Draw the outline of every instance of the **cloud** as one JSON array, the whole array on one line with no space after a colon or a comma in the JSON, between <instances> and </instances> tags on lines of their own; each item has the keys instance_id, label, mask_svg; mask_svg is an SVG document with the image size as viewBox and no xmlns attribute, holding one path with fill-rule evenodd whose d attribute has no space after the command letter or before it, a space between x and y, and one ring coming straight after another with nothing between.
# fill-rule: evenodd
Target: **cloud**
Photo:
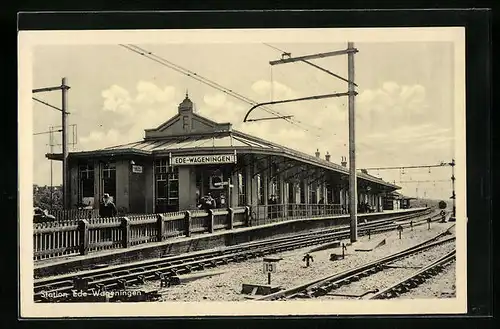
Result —
<instances>
[{"instance_id":1,"label":"cloud","mask_svg":"<svg viewBox=\"0 0 500 329\"><path fill-rule=\"evenodd\" d=\"M205 94L203 98L204 103L200 106L198 106L198 114L199 114L217 122L229 122L236 126L241 124L246 113L250 109L250 105L246 105L246 103L229 100L225 94L218 92L220 93L215 93Z\"/></svg>"},{"instance_id":2,"label":"cloud","mask_svg":"<svg viewBox=\"0 0 500 329\"><path fill-rule=\"evenodd\" d=\"M104 111L109 111L121 114L129 114L133 112L131 105L132 100L128 91L125 89L117 85L112 85L111 87L105 90L101 93L104 99L103 108Z\"/></svg>"},{"instance_id":3,"label":"cloud","mask_svg":"<svg viewBox=\"0 0 500 329\"><path fill-rule=\"evenodd\" d=\"M446 159L452 152L453 138L451 129L434 122L429 115L425 88L419 85L401 85L395 82L388 81L373 89L363 90L358 97L356 105L356 141L358 162L359 166L378 166L413 163L420 163L424 152L427 159ZM348 156L348 124L347 99L328 99L281 104L267 107L283 115L293 115L295 125L283 120L273 120L243 123L243 118L251 106L243 102L236 100L221 92L213 92L204 94L202 102L194 102L199 114L217 122L230 122L236 130L313 155L318 148L322 158L327 151L331 154L333 162L339 162L341 156ZM149 82L140 81L134 94L115 84L103 92L103 115L112 115L103 120L103 129L93 131L80 139L80 146L86 149L94 149L143 139L144 129L156 127L176 114L178 104L183 97L176 94L176 88L169 86L161 87ZM250 86L257 95L265 96L274 87L273 99L285 99L297 97L298 93L283 83L258 80ZM273 116L262 107L251 113L252 119Z\"/></svg>"},{"instance_id":4,"label":"cloud","mask_svg":"<svg viewBox=\"0 0 500 329\"><path fill-rule=\"evenodd\" d=\"M98 131L92 131L89 135L80 138L79 143L80 141L81 147L85 150L90 150L99 148L103 148L112 145L117 145L118 143L122 143L123 139L121 138L123 137L117 129L111 129L106 132Z\"/></svg>"},{"instance_id":5,"label":"cloud","mask_svg":"<svg viewBox=\"0 0 500 329\"><path fill-rule=\"evenodd\" d=\"M261 96L270 95L272 92L273 99L277 100L280 99L289 99L298 97L296 92L286 85L277 81L272 82L265 80L258 80L252 84L251 89L257 94Z\"/></svg>"},{"instance_id":6,"label":"cloud","mask_svg":"<svg viewBox=\"0 0 500 329\"><path fill-rule=\"evenodd\" d=\"M162 89L153 83L144 81L139 81L137 85L137 95L134 101L138 104L143 104L164 103L172 101L175 95L175 88L172 86L168 86Z\"/></svg>"},{"instance_id":7,"label":"cloud","mask_svg":"<svg viewBox=\"0 0 500 329\"><path fill-rule=\"evenodd\" d=\"M204 99L204 101L207 105L212 106L218 108L223 107L227 101L226 97L224 94L220 93L215 93L217 94L206 94L203 99Z\"/></svg>"},{"instance_id":8,"label":"cloud","mask_svg":"<svg viewBox=\"0 0 500 329\"><path fill-rule=\"evenodd\" d=\"M418 84L409 86L407 85L400 85L391 81L382 84L380 88L363 90L359 95L357 99L357 111L360 119L370 123L369 127L365 127L371 130L375 127L386 129L389 123L395 126L401 124L418 123L429 120L426 116L429 108L427 101L426 92L424 87Z\"/></svg>"},{"instance_id":9,"label":"cloud","mask_svg":"<svg viewBox=\"0 0 500 329\"><path fill-rule=\"evenodd\" d=\"M144 129L155 128L174 115L177 111L178 104L175 100L176 89L172 86L161 87L151 82L143 81L139 81L136 86L136 91L134 96L126 89L118 85L112 85L107 90L102 91L103 101L102 111L96 115L99 119L100 127L91 131L86 135L79 138L79 150L91 150L139 140L144 137Z\"/></svg>"}]
</instances>

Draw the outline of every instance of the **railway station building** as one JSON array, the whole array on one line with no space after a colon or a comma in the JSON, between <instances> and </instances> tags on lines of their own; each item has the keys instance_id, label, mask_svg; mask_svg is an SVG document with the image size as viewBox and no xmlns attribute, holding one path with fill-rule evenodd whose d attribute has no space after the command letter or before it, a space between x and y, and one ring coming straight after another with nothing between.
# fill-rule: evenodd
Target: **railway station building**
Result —
<instances>
[{"instance_id":1,"label":"railway station building","mask_svg":"<svg viewBox=\"0 0 500 329\"><path fill-rule=\"evenodd\" d=\"M313 156L234 130L231 123L217 123L193 112L193 104L187 95L178 107L177 115L153 129L146 129L144 140L92 151L70 152L68 156L69 184L70 195L68 208L87 207L98 208L103 195L107 192L113 199L118 209L125 213L158 213L196 209L200 197L210 194L216 201L217 208L245 206L267 209L271 196L275 196L275 204L288 205L314 205L318 204L337 205L344 214L348 212L349 170L344 162L340 165L332 162L328 154L323 158L318 150ZM360 171L357 176L358 205L368 205L371 211L383 211L386 197L401 187ZM47 159L62 160L62 154L47 154Z\"/></svg>"}]
</instances>

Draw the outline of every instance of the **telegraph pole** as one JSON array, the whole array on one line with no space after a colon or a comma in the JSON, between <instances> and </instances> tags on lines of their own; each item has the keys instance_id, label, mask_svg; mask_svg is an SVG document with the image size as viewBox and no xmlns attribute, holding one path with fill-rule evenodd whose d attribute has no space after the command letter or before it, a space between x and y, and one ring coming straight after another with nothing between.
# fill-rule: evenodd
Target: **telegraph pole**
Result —
<instances>
[{"instance_id":1,"label":"telegraph pole","mask_svg":"<svg viewBox=\"0 0 500 329\"><path fill-rule=\"evenodd\" d=\"M62 161L63 169L63 180L62 178L63 186L63 209L68 209L69 200L68 167L68 160L67 137L68 124L67 121L67 93L69 88L66 84L66 78L62 78L61 88L62 90L62 142L63 163Z\"/></svg>"},{"instance_id":2,"label":"telegraph pole","mask_svg":"<svg viewBox=\"0 0 500 329\"><path fill-rule=\"evenodd\" d=\"M303 62L316 68L334 77L343 81L348 82L348 92L320 95L262 103L256 104L247 112L243 121L268 120L272 118L265 118L249 120L248 117L253 110L260 106L318 99L348 96L349 120L349 161L350 165L349 172L349 178L350 226L350 234L351 242L356 242L358 234L357 229L357 186L355 158L355 97L357 93L355 90L356 84L354 81L354 56L358 51L354 46L354 42L347 42L347 49L296 57L291 57L291 53L284 53L288 58L281 57L281 59L269 62L270 65L274 65L298 62ZM310 60L348 54L348 78L346 79L330 71L308 61Z\"/></svg>"},{"instance_id":3,"label":"telegraph pole","mask_svg":"<svg viewBox=\"0 0 500 329\"><path fill-rule=\"evenodd\" d=\"M350 242L356 242L358 237L357 226L357 188L356 167L355 132L355 87L354 80L355 76L354 63L354 52L348 52L348 94L349 92L348 101L348 110L349 132L349 181L350 223ZM354 50L354 42L348 42L347 50Z\"/></svg>"},{"instance_id":4,"label":"telegraph pole","mask_svg":"<svg viewBox=\"0 0 500 329\"><path fill-rule=\"evenodd\" d=\"M52 212L53 208L53 160L50 160L50 194L51 192L50 201L50 209ZM53 151L54 141L53 131L53 127L50 127L50 152L52 155Z\"/></svg>"},{"instance_id":5,"label":"telegraph pole","mask_svg":"<svg viewBox=\"0 0 500 329\"><path fill-rule=\"evenodd\" d=\"M68 165L67 161L68 157L67 142L67 128L68 130L67 116L70 112L67 112L67 92L70 88L66 83L66 78L62 78L62 82L60 86L48 87L42 88L32 89L32 93L36 93L49 92L60 90L62 91L62 107L60 108L54 106L32 96L33 100L34 100L54 109L58 110L62 112L62 143L63 167L62 171L63 192L63 208L68 210L69 206L69 198L68 169Z\"/></svg>"},{"instance_id":6,"label":"telegraph pole","mask_svg":"<svg viewBox=\"0 0 500 329\"><path fill-rule=\"evenodd\" d=\"M452 168L452 174L451 178L452 184L452 201L453 205L452 216L454 218L456 218L456 203L455 184L455 177L454 173L455 161L453 158L450 164L449 164Z\"/></svg>"},{"instance_id":7,"label":"telegraph pole","mask_svg":"<svg viewBox=\"0 0 500 329\"><path fill-rule=\"evenodd\" d=\"M452 195L450 198L453 204L452 217L455 218L456 214L456 200L455 185L455 181L454 168L456 164L454 159L452 159L451 162L442 162L438 164L426 165L399 166L389 167L382 167L366 168L366 170L398 170L411 169L415 169L430 168L449 166L451 166L452 170L452 174L451 178L452 184ZM413 183L436 182L443 182L448 180L422 180L420 181L401 181L398 183ZM418 194L418 189L417 192Z\"/></svg>"}]
</instances>

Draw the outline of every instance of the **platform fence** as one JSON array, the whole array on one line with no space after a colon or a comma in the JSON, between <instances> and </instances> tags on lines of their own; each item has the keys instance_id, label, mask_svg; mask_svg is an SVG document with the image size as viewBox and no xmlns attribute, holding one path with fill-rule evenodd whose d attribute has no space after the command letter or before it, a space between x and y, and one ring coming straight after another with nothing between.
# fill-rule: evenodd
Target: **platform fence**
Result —
<instances>
[{"instance_id":1,"label":"platform fence","mask_svg":"<svg viewBox=\"0 0 500 329\"><path fill-rule=\"evenodd\" d=\"M196 210L144 215L132 215L109 218L86 218L40 223L34 223L33 238L33 256L35 260L74 255L84 255L90 252L130 247L150 243L156 243L175 238L189 237L194 234L204 234L244 227L263 225L285 221L309 218L324 218L339 216L346 213L339 204L276 204L274 205L262 205L251 207L241 207L226 209Z\"/></svg>"}]
</instances>

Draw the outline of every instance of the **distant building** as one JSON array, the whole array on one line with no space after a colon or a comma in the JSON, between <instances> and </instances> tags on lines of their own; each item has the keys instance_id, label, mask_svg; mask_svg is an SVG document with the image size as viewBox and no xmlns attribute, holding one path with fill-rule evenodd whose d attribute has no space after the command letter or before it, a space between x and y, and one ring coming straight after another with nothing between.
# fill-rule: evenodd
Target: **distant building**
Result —
<instances>
[{"instance_id":1,"label":"distant building","mask_svg":"<svg viewBox=\"0 0 500 329\"><path fill-rule=\"evenodd\" d=\"M415 200L415 198L409 197L407 197L397 192L393 191L389 193L384 197L384 210L390 210L407 209L411 207L410 200Z\"/></svg>"},{"instance_id":2,"label":"distant building","mask_svg":"<svg viewBox=\"0 0 500 329\"><path fill-rule=\"evenodd\" d=\"M117 207L132 213L151 213L195 209L199 198L209 193L216 199L218 205L225 199L225 207L266 205L271 195L276 195L278 204L316 204L321 200L329 204L339 204L348 209L348 196L349 170L344 166L331 162L329 153L323 160L318 153L313 156L234 130L230 123L217 123L194 112L192 103L187 95L178 108L178 114L154 129L146 129L144 140L92 151L69 152L68 160L70 171L70 198L72 207L89 201L95 208L104 193L111 194ZM384 204L381 197L400 188L400 187L359 171L357 178L358 200L369 204L378 211L382 211ZM48 159L62 160L61 154L47 154ZM232 188L225 185L228 181Z\"/></svg>"}]
</instances>

